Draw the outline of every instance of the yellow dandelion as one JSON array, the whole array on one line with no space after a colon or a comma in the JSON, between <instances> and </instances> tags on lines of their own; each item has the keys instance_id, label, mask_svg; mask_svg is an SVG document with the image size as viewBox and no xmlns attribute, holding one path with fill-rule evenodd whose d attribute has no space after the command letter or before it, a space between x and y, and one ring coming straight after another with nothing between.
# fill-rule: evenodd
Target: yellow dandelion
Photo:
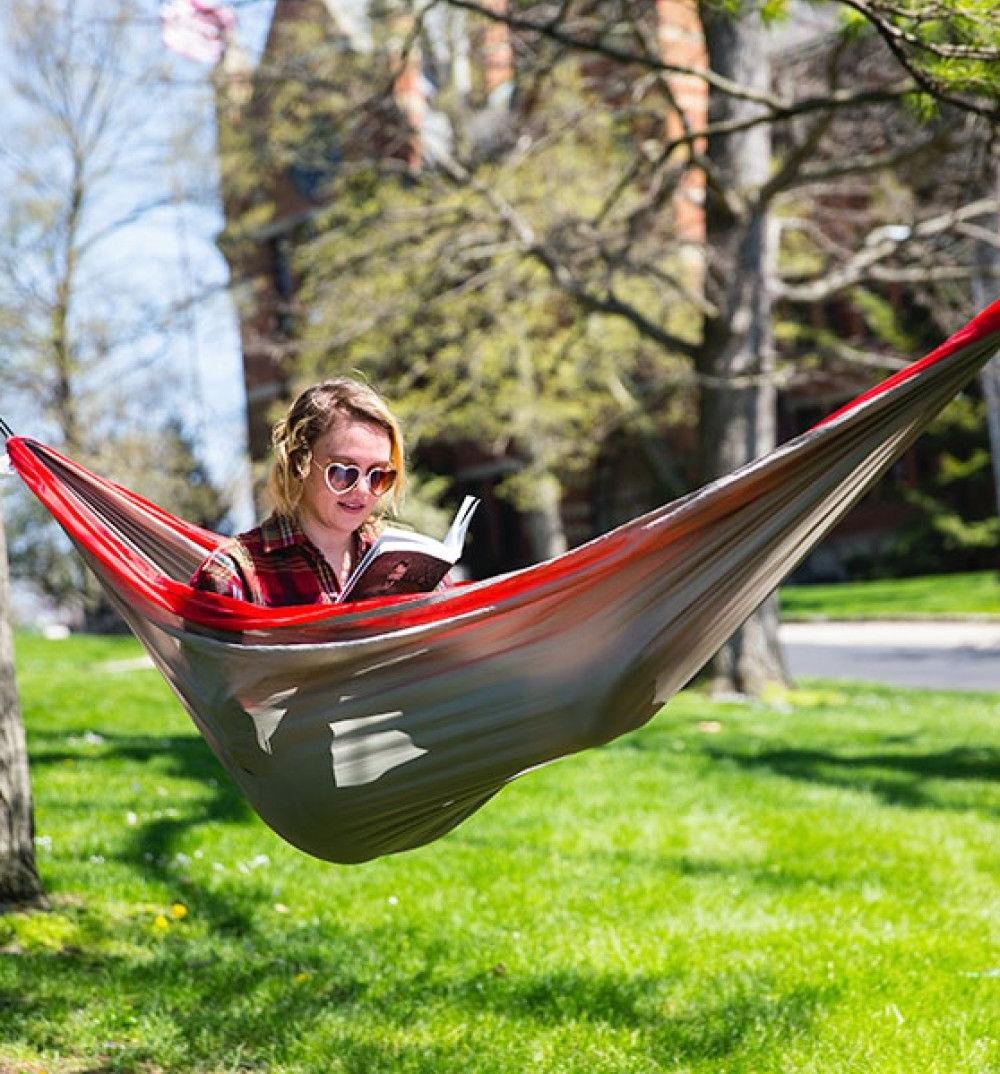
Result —
<instances>
[{"instance_id":1,"label":"yellow dandelion","mask_svg":"<svg viewBox=\"0 0 1000 1074\"><path fill-rule=\"evenodd\" d=\"M298 972L294 977L294 981L297 983L303 983L309 979L311 975L307 972Z\"/></svg>"},{"instance_id":2,"label":"yellow dandelion","mask_svg":"<svg viewBox=\"0 0 1000 1074\"><path fill-rule=\"evenodd\" d=\"M171 907L170 912L172 917L176 920L181 920L187 916L188 910L184 904L176 902Z\"/></svg>"},{"instance_id":3,"label":"yellow dandelion","mask_svg":"<svg viewBox=\"0 0 1000 1074\"><path fill-rule=\"evenodd\" d=\"M153 924L153 928L158 931L162 931L169 928L169 920L162 914L158 914L155 918Z\"/></svg>"}]
</instances>

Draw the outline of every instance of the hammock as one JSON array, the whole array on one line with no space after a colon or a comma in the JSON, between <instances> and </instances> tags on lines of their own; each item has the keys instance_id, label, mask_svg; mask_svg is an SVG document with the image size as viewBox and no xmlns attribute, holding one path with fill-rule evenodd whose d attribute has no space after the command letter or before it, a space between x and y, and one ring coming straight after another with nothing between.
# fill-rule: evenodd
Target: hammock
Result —
<instances>
[{"instance_id":1,"label":"hammock","mask_svg":"<svg viewBox=\"0 0 1000 1074\"><path fill-rule=\"evenodd\" d=\"M275 832L306 853L335 862L357 862L423 845L454 828L514 778L541 764L613 739L646 723L700 668L1000 346L1000 301L926 358L906 368L763 459L544 564L438 593L346 604L267 609L192 589L185 582L221 537L186 523L33 440L11 437L6 448L18 473L64 528L254 809Z\"/></svg>"}]
</instances>

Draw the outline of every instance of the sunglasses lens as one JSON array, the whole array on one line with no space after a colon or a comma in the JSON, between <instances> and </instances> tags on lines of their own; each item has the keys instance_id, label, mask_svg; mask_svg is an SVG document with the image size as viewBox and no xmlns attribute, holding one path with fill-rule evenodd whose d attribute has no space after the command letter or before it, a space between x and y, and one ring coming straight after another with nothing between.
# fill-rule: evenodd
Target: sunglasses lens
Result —
<instances>
[{"instance_id":1,"label":"sunglasses lens","mask_svg":"<svg viewBox=\"0 0 1000 1074\"><path fill-rule=\"evenodd\" d=\"M327 468L325 474L327 483L330 489L336 493L343 493L348 491L356 485L360 477L360 471L357 466L332 463Z\"/></svg>"},{"instance_id":2,"label":"sunglasses lens","mask_svg":"<svg viewBox=\"0 0 1000 1074\"><path fill-rule=\"evenodd\" d=\"M344 494L355 488L361 479L361 472L358 466L334 462L327 466L325 472L326 482L331 491L337 494ZM386 469L375 467L366 473L366 483L372 495L379 496L389 491L396 480L396 470Z\"/></svg>"},{"instance_id":3,"label":"sunglasses lens","mask_svg":"<svg viewBox=\"0 0 1000 1074\"><path fill-rule=\"evenodd\" d=\"M396 475L396 471L389 469L376 469L369 470L368 477L369 486L373 495L381 495L389 491L395 481Z\"/></svg>"}]
</instances>

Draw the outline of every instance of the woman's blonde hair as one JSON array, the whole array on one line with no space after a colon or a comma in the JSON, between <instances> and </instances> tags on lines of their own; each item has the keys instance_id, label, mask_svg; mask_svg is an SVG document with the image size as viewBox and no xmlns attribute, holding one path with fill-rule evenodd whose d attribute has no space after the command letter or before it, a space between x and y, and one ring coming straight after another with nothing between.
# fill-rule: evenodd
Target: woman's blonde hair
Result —
<instances>
[{"instance_id":1,"label":"woman's blonde hair","mask_svg":"<svg viewBox=\"0 0 1000 1074\"><path fill-rule=\"evenodd\" d=\"M347 378L337 378L321 382L301 392L282 419L272 428L273 459L266 487L275 511L292 517L296 513L313 459L313 446L333 425L339 416L375 425L388 433L391 442L390 463L397 476L390 491L393 504L397 504L405 486L405 465L402 435L398 424L387 404L377 392L366 384Z\"/></svg>"}]
</instances>

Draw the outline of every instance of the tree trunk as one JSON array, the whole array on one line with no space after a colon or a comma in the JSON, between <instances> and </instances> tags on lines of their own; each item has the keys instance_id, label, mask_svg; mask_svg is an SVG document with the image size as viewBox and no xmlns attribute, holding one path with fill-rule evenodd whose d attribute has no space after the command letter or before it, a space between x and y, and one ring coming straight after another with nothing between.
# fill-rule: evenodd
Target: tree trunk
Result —
<instances>
[{"instance_id":1,"label":"tree trunk","mask_svg":"<svg viewBox=\"0 0 1000 1074\"><path fill-rule=\"evenodd\" d=\"M0 512L0 905L41 905L45 901L35 862L33 812L26 742L19 706L15 674L12 631L9 619L10 595L6 547L3 519Z\"/></svg>"},{"instance_id":2,"label":"tree trunk","mask_svg":"<svg viewBox=\"0 0 1000 1074\"><path fill-rule=\"evenodd\" d=\"M981 381L986 407L995 499L998 512L1000 512L1000 353L981 370ZM981 241L977 246L972 282L973 300L978 312L985 307L997 297L997 282L1000 269L1000 257L993 245ZM995 185L996 192L1000 195L1000 168L998 168Z\"/></svg>"},{"instance_id":3,"label":"tree trunk","mask_svg":"<svg viewBox=\"0 0 1000 1074\"><path fill-rule=\"evenodd\" d=\"M544 474L537 483L537 501L533 508L524 514L525 526L533 562L541 562L558 556L567 550L568 545L561 513L561 487L557 479L551 474Z\"/></svg>"},{"instance_id":4,"label":"tree trunk","mask_svg":"<svg viewBox=\"0 0 1000 1074\"><path fill-rule=\"evenodd\" d=\"M771 161L770 125L762 123L743 132L709 140L708 156L719 180L717 187L709 180L706 202L706 295L718 308L718 316L706 319L697 367L702 379L700 399L700 476L703 483L728 473L775 448L775 401L771 285L776 254L773 229L766 203L759 203L758 192L768 177ZM772 597L723 647L709 668L714 692L759 693L768 682L786 683L788 678L778 639L776 600ZM749 88L765 91L770 89L770 70L764 27L756 10L738 18L719 5L703 4L702 16L710 67L716 73ZM740 121L752 117L760 107L711 90L710 122ZM737 202L721 197L719 190L736 192Z\"/></svg>"},{"instance_id":5,"label":"tree trunk","mask_svg":"<svg viewBox=\"0 0 1000 1074\"><path fill-rule=\"evenodd\" d=\"M52 406L63 437L63 448L71 456L77 457L81 454L82 442L75 377L76 373L72 342L71 310L76 298L76 280L80 254L80 232L85 194L84 163L78 151L74 153L72 182L66 209L60 271L55 283L55 299L51 314L50 336L52 351L52 361L55 378Z\"/></svg>"},{"instance_id":6,"label":"tree trunk","mask_svg":"<svg viewBox=\"0 0 1000 1074\"><path fill-rule=\"evenodd\" d=\"M986 405L995 501L998 513L1000 513L1000 355L995 355L982 371L981 379Z\"/></svg>"}]
</instances>

